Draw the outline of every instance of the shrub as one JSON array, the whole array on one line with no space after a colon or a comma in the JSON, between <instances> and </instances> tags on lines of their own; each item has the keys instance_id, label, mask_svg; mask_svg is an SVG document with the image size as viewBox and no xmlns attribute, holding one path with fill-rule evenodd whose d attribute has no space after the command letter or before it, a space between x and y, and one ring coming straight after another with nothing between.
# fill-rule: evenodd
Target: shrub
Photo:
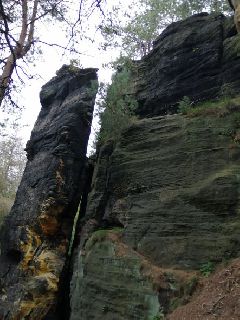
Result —
<instances>
[{"instance_id":1,"label":"shrub","mask_svg":"<svg viewBox=\"0 0 240 320\"><path fill-rule=\"evenodd\" d=\"M202 264L201 268L200 266L200 271L203 276L207 277L215 270L215 266L214 263L209 261L210 262L208 262L204 264Z\"/></svg>"},{"instance_id":2,"label":"shrub","mask_svg":"<svg viewBox=\"0 0 240 320\"><path fill-rule=\"evenodd\" d=\"M101 129L97 137L97 142L103 143L110 139L117 141L119 138L123 130L129 126L134 120L134 110L137 108L138 104L136 100L131 92L132 91L131 72L129 68L123 66L120 71L116 72L112 79L112 84L107 87L105 91L106 95L105 99L101 102L99 106L99 110Z\"/></svg>"},{"instance_id":3,"label":"shrub","mask_svg":"<svg viewBox=\"0 0 240 320\"><path fill-rule=\"evenodd\" d=\"M192 103L189 97L188 96L184 96L182 100L180 101L179 102L178 109L180 113L187 114L187 113L192 106Z\"/></svg>"},{"instance_id":4,"label":"shrub","mask_svg":"<svg viewBox=\"0 0 240 320\"><path fill-rule=\"evenodd\" d=\"M184 292L186 296L191 296L195 290L197 286L199 279L195 276L193 276L186 284L184 288Z\"/></svg>"},{"instance_id":5,"label":"shrub","mask_svg":"<svg viewBox=\"0 0 240 320\"><path fill-rule=\"evenodd\" d=\"M183 107L183 113L190 117L205 116L209 116L224 117L232 113L235 113L239 111L240 107L240 98L238 97L233 98L229 97L221 97L221 99L212 101L207 101L201 102L193 106L193 104L190 106L184 108L184 104Z\"/></svg>"},{"instance_id":6,"label":"shrub","mask_svg":"<svg viewBox=\"0 0 240 320\"><path fill-rule=\"evenodd\" d=\"M160 308L160 309L157 315L154 316L152 320L164 320L165 318L164 311L163 313L163 308Z\"/></svg>"}]
</instances>

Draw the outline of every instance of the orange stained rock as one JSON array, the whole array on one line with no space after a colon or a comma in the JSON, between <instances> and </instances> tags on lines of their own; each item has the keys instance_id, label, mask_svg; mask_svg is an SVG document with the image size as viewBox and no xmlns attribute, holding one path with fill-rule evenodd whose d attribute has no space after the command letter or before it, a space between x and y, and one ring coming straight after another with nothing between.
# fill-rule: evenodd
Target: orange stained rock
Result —
<instances>
[{"instance_id":1,"label":"orange stained rock","mask_svg":"<svg viewBox=\"0 0 240 320\"><path fill-rule=\"evenodd\" d=\"M64 209L64 205L57 204L55 199L52 197L47 198L42 205L41 209L41 213L39 217L39 223L42 230L42 233L47 236L52 236L56 234L60 227L60 224L58 220L58 217L63 213Z\"/></svg>"},{"instance_id":2,"label":"orange stained rock","mask_svg":"<svg viewBox=\"0 0 240 320\"><path fill-rule=\"evenodd\" d=\"M40 314L41 316L41 320L46 315L50 308L51 308L53 299L55 298L55 294L51 292L47 292L46 294L39 297L35 296L32 297L32 299L22 301L19 306L19 310L16 316L11 320L21 320L29 318L29 319L34 320L39 320Z\"/></svg>"},{"instance_id":3,"label":"orange stained rock","mask_svg":"<svg viewBox=\"0 0 240 320\"><path fill-rule=\"evenodd\" d=\"M57 217L46 215L42 215L39 219L39 221L43 234L48 236L52 236L56 233L59 228L59 224L56 218Z\"/></svg>"},{"instance_id":4,"label":"orange stained rock","mask_svg":"<svg viewBox=\"0 0 240 320\"><path fill-rule=\"evenodd\" d=\"M41 244L42 242L38 234L32 230L28 227L26 227L27 241L28 242L21 242L21 250L23 254L23 259L21 263L21 267L24 271L25 270L29 269L29 264L33 259L34 256L37 249Z\"/></svg>"}]
</instances>

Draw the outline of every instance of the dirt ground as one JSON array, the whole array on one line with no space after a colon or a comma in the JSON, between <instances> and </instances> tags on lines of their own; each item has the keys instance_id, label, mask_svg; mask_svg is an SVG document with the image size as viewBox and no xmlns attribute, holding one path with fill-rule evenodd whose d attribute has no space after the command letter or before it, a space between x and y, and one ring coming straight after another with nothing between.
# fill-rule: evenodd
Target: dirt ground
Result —
<instances>
[{"instance_id":1,"label":"dirt ground","mask_svg":"<svg viewBox=\"0 0 240 320\"><path fill-rule=\"evenodd\" d=\"M176 309L173 313L167 316L167 320L236 320L240 320L240 259L236 259L230 263L227 267L220 267L211 275L207 278L200 280L198 286L189 303Z\"/></svg>"}]
</instances>

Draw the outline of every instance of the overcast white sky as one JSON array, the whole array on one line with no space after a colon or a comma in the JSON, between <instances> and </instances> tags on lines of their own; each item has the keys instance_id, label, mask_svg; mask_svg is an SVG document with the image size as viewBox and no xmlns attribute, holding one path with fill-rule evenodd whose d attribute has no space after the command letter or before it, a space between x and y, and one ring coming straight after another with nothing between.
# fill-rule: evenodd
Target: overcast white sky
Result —
<instances>
[{"instance_id":1,"label":"overcast white sky","mask_svg":"<svg viewBox=\"0 0 240 320\"><path fill-rule=\"evenodd\" d=\"M98 49L100 39L97 35L95 44L86 40L81 42L79 51L84 53L79 55L65 53L62 57L62 50L53 47L43 46L43 53L36 62L36 68L30 68L31 72L39 74L38 79L28 80L25 86L21 91L19 98L20 103L25 107L22 118L22 122L28 126L22 129L21 134L25 143L29 139L31 131L39 113L41 106L39 100L39 94L42 86L53 77L58 69L64 64L69 64L70 59L78 59L84 68L90 67L99 68L99 81L110 81L111 77L111 71L102 68L102 64L111 61L116 57L117 53L113 51L103 52L100 53ZM61 30L61 26L56 25L52 28L43 26L44 41L51 43L53 38L55 43L63 44L66 40L64 34ZM95 122L94 126L96 126Z\"/></svg>"},{"instance_id":2,"label":"overcast white sky","mask_svg":"<svg viewBox=\"0 0 240 320\"><path fill-rule=\"evenodd\" d=\"M64 64L69 64L70 59L78 59L84 68L90 67L99 68L99 81L110 81L111 77L111 71L102 68L102 64L106 63L115 59L119 53L115 51L99 51L99 43L101 39L100 35L95 35L95 42L84 40L79 43L79 51L83 53L81 55L66 53L62 57L62 50L55 47L50 47L46 46L42 47L43 53L36 59L36 68L30 67L30 72L34 74L36 73L40 75L39 79L27 80L25 87L21 91L19 98L20 103L25 107L22 118L22 123L28 125L22 129L20 134L23 138L24 144L30 138L30 134L39 113L41 106L39 100L39 94L42 86L53 77L58 69ZM53 25L49 25L43 24L41 28L41 32L46 42L52 43L54 38L54 42L63 45L66 43L66 37L63 31L60 23ZM98 24L98 14L95 15L91 16L89 23L92 29L90 30L91 36L96 33L94 24ZM124 7L130 4L133 0L124 0ZM111 0L111 6L120 2L120 0ZM97 127L96 120L92 127Z\"/></svg>"},{"instance_id":3,"label":"overcast white sky","mask_svg":"<svg viewBox=\"0 0 240 320\"><path fill-rule=\"evenodd\" d=\"M120 54L119 50L115 50L99 51L99 45L102 40L100 32L96 33L96 27L100 24L102 17L100 12L97 8L94 13L87 20L88 25L82 24L82 34L95 39L94 42L78 38L79 42L77 50L83 54L78 55L68 52L63 53L61 49L44 45L41 48L42 54L36 56L36 61L29 64L27 73L33 75L38 74L38 78L30 80L25 79L25 86L21 88L21 92L16 94L18 104L24 106L24 110L21 119L21 123L24 127L16 134L22 137L24 146L30 137L30 135L41 108L39 97L41 87L53 77L55 76L56 72L64 64L69 64L71 59L76 59L80 61L81 67L86 68L90 67L99 69L98 75L99 77L99 82L110 82L112 73L112 70L103 68L102 65L115 60ZM46 43L56 43L64 47L69 42L66 33L62 30L63 26L61 22L49 23L43 22L38 30L37 36ZM103 0L103 10L106 14L114 6L120 5L123 11L136 0ZM89 143L90 152L94 133L98 128L98 119L95 117L92 127L92 132ZM73 12L79 7L79 0L69 0L73 5ZM86 0L83 2L92 4L93 0ZM2 119L1 111L0 116Z\"/></svg>"},{"instance_id":4,"label":"overcast white sky","mask_svg":"<svg viewBox=\"0 0 240 320\"><path fill-rule=\"evenodd\" d=\"M103 16L97 8L87 21L85 26L83 22L81 33L87 36L95 39L94 43L85 39L76 38L79 42L77 50L83 54L80 55L66 52L62 56L63 52L60 48L45 46L41 46L42 54L36 56L36 61L29 63L27 74L33 75L38 74L39 78L30 80L25 79L25 86L21 88L21 92L16 94L18 104L24 106L21 122L24 126L17 135L22 136L24 146L29 138L35 122L41 108L39 97L41 87L53 77L55 76L57 70L64 64L69 64L71 59L77 59L83 68L91 67L99 69L98 75L99 77L99 82L109 82L111 79L112 70L107 69L103 69L102 65L115 60L120 54L119 50L115 50L99 51L99 43L103 40L99 30L96 34L96 28L100 23ZM37 36L46 43L56 43L64 47L68 42L68 38L63 30L63 25L61 22L49 23L43 22L38 30ZM135 2L135 0L102 0L103 12L108 13L115 6L120 6L123 11L127 11L128 6ZM79 0L69 0L68 4L72 3L72 9L70 16L79 8ZM97 119L95 117L92 127L92 133L90 139L89 146L91 146L94 132L98 129ZM88 3L92 4L94 0L84 0L84 4ZM128 14L134 13L131 10ZM123 15L120 19L124 20ZM0 109L0 118L2 117Z\"/></svg>"},{"instance_id":5,"label":"overcast white sky","mask_svg":"<svg viewBox=\"0 0 240 320\"><path fill-rule=\"evenodd\" d=\"M24 123L29 126L22 128L21 134L25 143L29 139L31 131L39 113L41 107L39 99L39 94L42 86L53 77L58 69L64 64L69 64L69 62L72 57L71 55L65 55L63 58L61 52L55 48L45 48L42 56L38 62L36 70L41 77L35 80L31 80L26 84L21 93L21 97L20 99L23 104L25 108L22 119ZM106 69L102 69L102 64L108 62L116 56L115 52L109 53L99 52L97 47L97 43L93 44L89 43L85 43L85 54L77 58L81 61L81 63L84 68L90 67L99 68L99 81L110 81L111 77L111 71ZM96 121L92 126L97 127Z\"/></svg>"}]
</instances>

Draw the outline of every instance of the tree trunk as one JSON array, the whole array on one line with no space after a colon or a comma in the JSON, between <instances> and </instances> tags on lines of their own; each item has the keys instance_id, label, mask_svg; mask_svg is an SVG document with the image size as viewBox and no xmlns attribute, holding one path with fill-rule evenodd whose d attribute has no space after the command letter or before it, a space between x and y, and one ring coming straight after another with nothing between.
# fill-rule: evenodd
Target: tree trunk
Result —
<instances>
[{"instance_id":1,"label":"tree trunk","mask_svg":"<svg viewBox=\"0 0 240 320\"><path fill-rule=\"evenodd\" d=\"M9 87L10 82L11 80L15 65L15 60L13 54L11 54L8 59L5 65L1 76L0 77L0 105L1 107L4 98Z\"/></svg>"},{"instance_id":2,"label":"tree trunk","mask_svg":"<svg viewBox=\"0 0 240 320\"><path fill-rule=\"evenodd\" d=\"M30 20L28 20L29 5L28 0L22 0L22 14L21 29L20 33L19 38L15 46L11 46L9 39L9 33L8 35L9 30L7 21L5 21L5 32L6 32L5 36L11 52L4 67L2 74L0 77L0 108L4 98L8 93L8 91L12 77L13 72L16 65L16 61L26 55L30 48L31 48L34 36L34 30L37 13L39 0L34 0L32 12Z\"/></svg>"}]
</instances>

